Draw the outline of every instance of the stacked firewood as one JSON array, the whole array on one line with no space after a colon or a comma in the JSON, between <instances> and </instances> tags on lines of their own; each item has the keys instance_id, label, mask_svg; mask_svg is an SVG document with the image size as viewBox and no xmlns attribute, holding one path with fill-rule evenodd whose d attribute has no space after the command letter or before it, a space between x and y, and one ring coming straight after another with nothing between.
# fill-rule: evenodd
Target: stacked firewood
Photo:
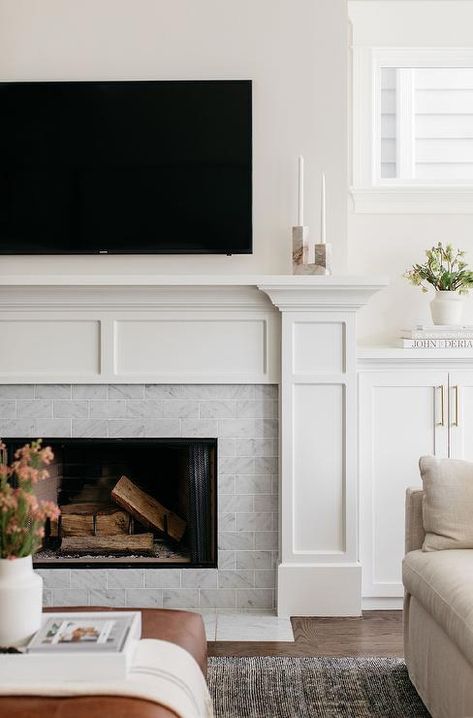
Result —
<instances>
[{"instance_id":1,"label":"stacked firewood","mask_svg":"<svg viewBox=\"0 0 473 718\"><path fill-rule=\"evenodd\" d=\"M60 552L65 553L86 553L90 554L117 553L127 553L152 554L154 550L154 540L155 534L166 536L177 542L181 541L186 529L186 522L174 512L166 508L156 499L141 489L126 476L122 476L111 490L111 503L70 503L60 507L62 513L57 523L51 526L51 536L60 540Z\"/></svg>"}]
</instances>

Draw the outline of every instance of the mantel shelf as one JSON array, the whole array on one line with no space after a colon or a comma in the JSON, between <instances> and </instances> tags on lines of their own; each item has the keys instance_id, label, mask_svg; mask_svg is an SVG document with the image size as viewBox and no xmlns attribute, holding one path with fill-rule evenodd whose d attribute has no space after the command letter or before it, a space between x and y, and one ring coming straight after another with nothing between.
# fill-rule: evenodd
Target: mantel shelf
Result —
<instances>
[{"instance_id":1,"label":"mantel shelf","mask_svg":"<svg viewBox=\"0 0 473 718\"><path fill-rule=\"evenodd\" d=\"M387 285L388 281L385 277L360 276L352 275L322 276L266 275L125 275L78 275L72 274L50 275L22 274L24 275L0 275L0 286L25 286L29 287L38 286L74 286L113 287L122 286L145 287L158 287L184 286L191 287L204 286L208 287L235 286L279 286L289 288L329 288L334 289L338 288L371 287L380 289Z\"/></svg>"}]
</instances>

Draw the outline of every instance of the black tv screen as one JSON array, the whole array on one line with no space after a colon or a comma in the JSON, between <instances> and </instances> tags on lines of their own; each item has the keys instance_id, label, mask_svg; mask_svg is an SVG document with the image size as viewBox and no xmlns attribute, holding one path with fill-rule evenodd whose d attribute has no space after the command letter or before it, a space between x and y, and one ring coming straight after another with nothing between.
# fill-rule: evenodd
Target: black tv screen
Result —
<instances>
[{"instance_id":1,"label":"black tv screen","mask_svg":"<svg viewBox=\"0 0 473 718\"><path fill-rule=\"evenodd\" d=\"M0 252L6 254L177 253L252 253L252 97L250 81L118 81L114 82L40 82L0 83Z\"/></svg>"}]
</instances>

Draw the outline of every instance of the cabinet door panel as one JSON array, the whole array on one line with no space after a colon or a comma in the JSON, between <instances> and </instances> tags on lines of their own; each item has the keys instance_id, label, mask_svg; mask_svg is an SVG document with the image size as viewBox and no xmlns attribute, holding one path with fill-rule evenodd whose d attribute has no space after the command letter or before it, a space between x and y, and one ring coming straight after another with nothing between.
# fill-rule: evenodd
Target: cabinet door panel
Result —
<instances>
[{"instance_id":1,"label":"cabinet door panel","mask_svg":"<svg viewBox=\"0 0 473 718\"><path fill-rule=\"evenodd\" d=\"M404 374L398 373L361 374L360 381L360 550L363 571L363 597L402 597L401 562L404 552L404 504L406 487L420 485L418 462L421 455L446 456L448 443L447 410L447 376L443 373Z\"/></svg>"},{"instance_id":2,"label":"cabinet door panel","mask_svg":"<svg viewBox=\"0 0 473 718\"><path fill-rule=\"evenodd\" d=\"M452 372L449 377L450 388L449 389L449 414L450 436L450 457L455 458L464 459L469 461L473 461L473 372Z\"/></svg>"}]
</instances>

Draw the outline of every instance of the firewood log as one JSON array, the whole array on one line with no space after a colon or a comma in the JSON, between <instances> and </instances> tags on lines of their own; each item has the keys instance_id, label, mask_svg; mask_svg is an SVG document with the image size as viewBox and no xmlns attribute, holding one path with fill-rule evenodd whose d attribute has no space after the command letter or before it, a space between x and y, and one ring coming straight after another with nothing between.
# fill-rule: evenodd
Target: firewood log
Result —
<instances>
[{"instance_id":1,"label":"firewood log","mask_svg":"<svg viewBox=\"0 0 473 718\"><path fill-rule=\"evenodd\" d=\"M153 554L154 550L153 533L144 533L142 534L107 536L77 536L62 538L60 549L60 553L82 553L95 554L114 553L127 554L131 553L146 554Z\"/></svg>"},{"instance_id":2,"label":"firewood log","mask_svg":"<svg viewBox=\"0 0 473 718\"><path fill-rule=\"evenodd\" d=\"M186 522L176 514L162 505L162 504L137 486L125 476L122 476L111 492L112 499L119 505L127 511L142 524L148 528L156 530L168 535L176 541L181 541L187 526Z\"/></svg>"},{"instance_id":3,"label":"firewood log","mask_svg":"<svg viewBox=\"0 0 473 718\"><path fill-rule=\"evenodd\" d=\"M60 507L61 512L60 523L60 533L61 537L74 536L87 536L91 535L102 536L115 535L131 533L130 524L134 519L126 512L113 505L106 505L90 503L72 503Z\"/></svg>"}]
</instances>

